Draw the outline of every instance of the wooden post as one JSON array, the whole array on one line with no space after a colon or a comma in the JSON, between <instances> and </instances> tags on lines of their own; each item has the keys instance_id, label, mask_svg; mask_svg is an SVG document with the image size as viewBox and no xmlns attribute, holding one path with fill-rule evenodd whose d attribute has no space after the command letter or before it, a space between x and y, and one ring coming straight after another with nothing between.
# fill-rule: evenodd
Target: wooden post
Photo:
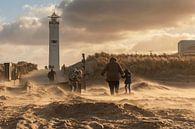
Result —
<instances>
[{"instance_id":1,"label":"wooden post","mask_svg":"<svg viewBox=\"0 0 195 129\"><path fill-rule=\"evenodd\" d=\"M13 71L13 74L14 86L17 85L15 83L18 78L18 72L17 65Z\"/></svg>"},{"instance_id":2,"label":"wooden post","mask_svg":"<svg viewBox=\"0 0 195 129\"><path fill-rule=\"evenodd\" d=\"M83 59L82 60L83 74L83 89L86 90L86 77L85 79L86 75L86 63L85 54L83 52L82 57Z\"/></svg>"}]
</instances>

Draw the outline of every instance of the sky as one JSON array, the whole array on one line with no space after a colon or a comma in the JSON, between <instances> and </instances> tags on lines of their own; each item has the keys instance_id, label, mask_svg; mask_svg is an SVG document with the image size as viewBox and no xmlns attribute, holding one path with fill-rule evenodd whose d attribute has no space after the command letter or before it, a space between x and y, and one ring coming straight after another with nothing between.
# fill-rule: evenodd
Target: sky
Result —
<instances>
[{"instance_id":1,"label":"sky","mask_svg":"<svg viewBox=\"0 0 195 129\"><path fill-rule=\"evenodd\" d=\"M186 39L195 39L195 1L193 0L113 0L16 0L2 0L0 6L0 62L15 62L23 60L39 64L39 68L42 68L46 65L48 65L48 21L47 16L52 14L54 10L63 18L60 21L60 52L61 64L70 65L81 60L81 54L84 53L88 55L103 51L109 53L113 53L117 54L124 53L148 53L151 51L155 53L170 53L177 52L177 43L181 40Z\"/></svg>"},{"instance_id":2,"label":"sky","mask_svg":"<svg viewBox=\"0 0 195 129\"><path fill-rule=\"evenodd\" d=\"M24 13L24 8L22 8L26 5L40 5L47 6L52 4L56 4L56 5L62 1L60 0L13 0L15 1L11 0L1 0L0 9L0 16L4 18L7 22L10 22L14 20L20 16Z\"/></svg>"}]
</instances>

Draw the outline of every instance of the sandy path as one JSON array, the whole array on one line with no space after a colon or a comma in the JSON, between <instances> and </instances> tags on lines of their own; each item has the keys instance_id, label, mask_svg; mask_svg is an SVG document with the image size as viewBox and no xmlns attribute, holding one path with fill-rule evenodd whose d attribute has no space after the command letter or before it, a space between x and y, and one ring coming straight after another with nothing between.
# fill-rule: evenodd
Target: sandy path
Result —
<instances>
[{"instance_id":1,"label":"sandy path","mask_svg":"<svg viewBox=\"0 0 195 129\"><path fill-rule=\"evenodd\" d=\"M124 88L119 89L121 94L114 96L109 96L109 91L106 87L100 86L95 86L88 89L80 95L65 92L62 88L53 86L47 87L41 87L37 86L29 92L23 91L17 93L12 91L0 92L0 127L4 129L11 129L16 128L20 129L27 128L38 129L55 128L59 129L64 128L71 129L75 128L94 129L132 129L141 129L145 128L148 129L171 128L182 129L195 128L195 89L184 89L164 86L149 82L139 82L134 84L134 90L132 95L123 95Z\"/></svg>"}]
</instances>

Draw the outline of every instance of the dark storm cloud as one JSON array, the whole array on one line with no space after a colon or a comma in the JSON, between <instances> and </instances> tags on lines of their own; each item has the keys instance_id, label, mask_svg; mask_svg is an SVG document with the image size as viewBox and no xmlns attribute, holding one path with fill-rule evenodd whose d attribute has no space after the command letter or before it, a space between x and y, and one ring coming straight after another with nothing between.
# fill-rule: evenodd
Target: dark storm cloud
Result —
<instances>
[{"instance_id":1,"label":"dark storm cloud","mask_svg":"<svg viewBox=\"0 0 195 129\"><path fill-rule=\"evenodd\" d=\"M73 0L68 2L66 1L61 2L58 8L62 10L61 31L61 42L67 45L69 44L81 42L84 43L100 43L124 39L124 35L119 32L134 31L139 31L153 29L158 29L164 27L169 27L176 26L179 21L184 21L190 19L195 12L195 0ZM48 23L47 18L43 18L39 21L34 20L30 22L30 24L28 20L20 20L9 24L3 25L3 28L0 32L0 42L3 43L24 44L31 45L48 44ZM40 21L41 25L38 25ZM27 24L27 27L24 25Z\"/></svg>"},{"instance_id":2,"label":"dark storm cloud","mask_svg":"<svg viewBox=\"0 0 195 129\"><path fill-rule=\"evenodd\" d=\"M101 31L102 32L112 32L110 33L127 30L126 31L158 28L162 27L166 27L174 25L179 21L188 18L195 13L195 0L75 0L67 5L62 2L59 7L63 9L63 17L65 23L71 26L80 28L84 28L88 31L97 32Z\"/></svg>"},{"instance_id":3,"label":"dark storm cloud","mask_svg":"<svg viewBox=\"0 0 195 129\"><path fill-rule=\"evenodd\" d=\"M29 20L19 20L9 24L4 24L3 27L2 31L0 31L0 43L3 44L13 44L30 45L41 45L45 44L48 38L48 24L45 18L44 18L40 20L42 21L33 21L33 19ZM38 23L39 22L41 23ZM41 25L38 25L39 24Z\"/></svg>"}]
</instances>

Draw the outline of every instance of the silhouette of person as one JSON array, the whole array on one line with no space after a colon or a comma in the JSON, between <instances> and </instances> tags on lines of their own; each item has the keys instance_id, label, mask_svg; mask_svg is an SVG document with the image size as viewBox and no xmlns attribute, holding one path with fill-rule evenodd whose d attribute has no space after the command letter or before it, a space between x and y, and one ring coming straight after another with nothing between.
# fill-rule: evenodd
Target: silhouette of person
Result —
<instances>
[{"instance_id":1,"label":"silhouette of person","mask_svg":"<svg viewBox=\"0 0 195 129\"><path fill-rule=\"evenodd\" d=\"M114 93L118 94L119 86L120 75L123 75L123 71L119 63L118 64L116 58L112 57L111 59L110 57L110 62L106 64L106 65L101 74L103 77L106 72L106 80L108 83L110 90L111 95L114 95Z\"/></svg>"},{"instance_id":2,"label":"silhouette of person","mask_svg":"<svg viewBox=\"0 0 195 129\"><path fill-rule=\"evenodd\" d=\"M127 69L125 69L123 78L125 78L125 83L124 81L125 85L125 92L126 94L128 89L130 95L131 92L131 88L130 88L132 80L131 82L131 76L132 76L130 71Z\"/></svg>"},{"instance_id":3,"label":"silhouette of person","mask_svg":"<svg viewBox=\"0 0 195 129\"><path fill-rule=\"evenodd\" d=\"M48 72L48 77L50 82L54 82L56 73L53 69L53 67L49 73Z\"/></svg>"},{"instance_id":4,"label":"silhouette of person","mask_svg":"<svg viewBox=\"0 0 195 129\"><path fill-rule=\"evenodd\" d=\"M63 72L64 75L66 71L66 67L64 63L63 66L61 68Z\"/></svg>"},{"instance_id":5,"label":"silhouette of person","mask_svg":"<svg viewBox=\"0 0 195 129\"><path fill-rule=\"evenodd\" d=\"M69 76L69 80L71 88L72 93L73 92L77 92L76 91L80 93L81 93L82 80L83 76L82 70L75 68L74 67L73 71L70 71Z\"/></svg>"}]
</instances>

